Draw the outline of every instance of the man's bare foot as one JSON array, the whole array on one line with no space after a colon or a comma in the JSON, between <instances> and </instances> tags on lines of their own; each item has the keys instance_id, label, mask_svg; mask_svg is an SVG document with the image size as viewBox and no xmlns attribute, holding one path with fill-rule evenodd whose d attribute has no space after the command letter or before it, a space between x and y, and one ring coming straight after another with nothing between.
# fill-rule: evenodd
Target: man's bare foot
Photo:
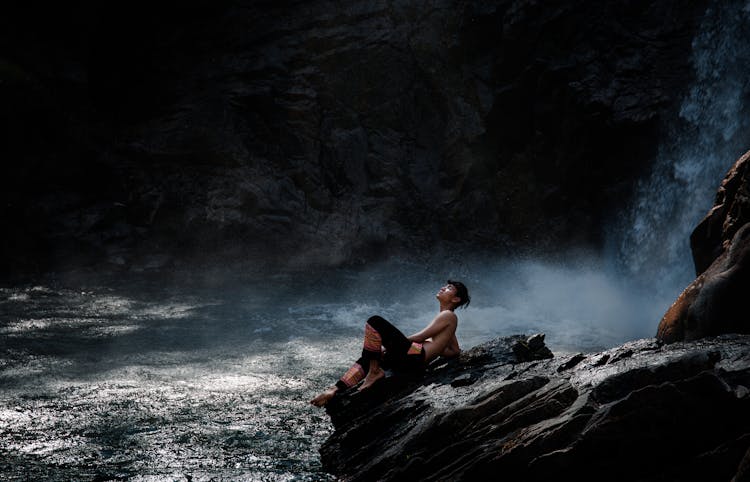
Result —
<instances>
[{"instance_id":1,"label":"man's bare foot","mask_svg":"<svg viewBox=\"0 0 750 482\"><path fill-rule=\"evenodd\" d=\"M364 390L370 387L378 380L385 377L385 371L379 368L374 370L370 369L364 380L362 384L358 389L358 391Z\"/></svg>"},{"instance_id":2,"label":"man's bare foot","mask_svg":"<svg viewBox=\"0 0 750 482\"><path fill-rule=\"evenodd\" d=\"M334 396L337 391L337 387L334 386L328 389L317 396L310 401L311 404L318 407L321 407L327 404Z\"/></svg>"}]
</instances>

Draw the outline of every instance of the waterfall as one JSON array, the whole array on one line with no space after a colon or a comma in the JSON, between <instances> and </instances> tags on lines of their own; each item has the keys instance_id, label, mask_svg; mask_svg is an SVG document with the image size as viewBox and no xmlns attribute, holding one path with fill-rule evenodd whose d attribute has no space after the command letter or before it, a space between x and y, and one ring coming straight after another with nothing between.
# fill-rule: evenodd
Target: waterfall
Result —
<instances>
[{"instance_id":1,"label":"waterfall","mask_svg":"<svg viewBox=\"0 0 750 482\"><path fill-rule=\"evenodd\" d=\"M619 220L611 232L608 249L614 255L618 271L624 276L667 299L673 299L695 277L689 243L690 233L712 205L716 191L725 173L737 158L750 147L747 112L744 102L750 92L748 69L750 65L750 2L716 2L707 9L692 45L691 61L694 71L694 81L682 101L678 117L668 129L668 138L663 141L649 175L637 184L630 209Z\"/></svg>"}]
</instances>

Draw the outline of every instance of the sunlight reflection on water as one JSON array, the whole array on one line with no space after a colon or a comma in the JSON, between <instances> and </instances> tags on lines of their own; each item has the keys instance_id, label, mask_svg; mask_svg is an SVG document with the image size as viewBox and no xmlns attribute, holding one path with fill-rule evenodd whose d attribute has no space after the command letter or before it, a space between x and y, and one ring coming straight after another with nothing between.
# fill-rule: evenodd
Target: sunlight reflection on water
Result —
<instances>
[{"instance_id":1,"label":"sunlight reflection on water","mask_svg":"<svg viewBox=\"0 0 750 482\"><path fill-rule=\"evenodd\" d=\"M128 283L126 290L114 284L72 289L40 286L0 288L0 414L4 423L0 431L1 472L20 478L112 478L212 478L330 480L321 470L317 449L332 430L325 412L309 407L308 400L338 377L360 353L363 322L371 315L380 314L409 334L422 328L436 313L434 294L446 277L385 266L357 274L346 272L279 278L279 285L243 282L204 287ZM475 297L469 310L459 312L459 339L464 349L497 336L544 331L552 349L587 350L618 343L635 331L629 323L643 314L627 301L634 294L596 269L533 263L482 263L466 281Z\"/></svg>"},{"instance_id":2,"label":"sunlight reflection on water","mask_svg":"<svg viewBox=\"0 0 750 482\"><path fill-rule=\"evenodd\" d=\"M0 354L0 414L4 423L0 435L5 463L0 471L8 476L40 478L57 477L84 478L96 476L163 479L190 474L197 479L215 477L275 480L329 480L320 470L316 448L331 431L327 417L306 403L320 386L329 382L345 362L330 354L330 344L320 341L301 342L291 322L284 327L255 326L258 317L243 317L241 308L227 311L226 302L203 301L189 294L185 299L160 301L161 293L150 299L88 291L24 288L5 291L0 330L5 337Z\"/></svg>"}]
</instances>

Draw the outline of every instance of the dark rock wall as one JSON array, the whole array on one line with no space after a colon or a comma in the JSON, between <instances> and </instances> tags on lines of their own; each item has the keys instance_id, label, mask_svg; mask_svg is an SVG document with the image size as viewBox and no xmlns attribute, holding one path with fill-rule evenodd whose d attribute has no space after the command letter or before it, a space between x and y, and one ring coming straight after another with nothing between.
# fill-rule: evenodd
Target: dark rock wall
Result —
<instances>
[{"instance_id":1,"label":"dark rock wall","mask_svg":"<svg viewBox=\"0 0 750 482\"><path fill-rule=\"evenodd\" d=\"M73 7L29 5L2 17L0 68L5 133L2 214L15 229L3 241L3 262L8 269L41 268L60 263L160 264L143 255L295 253L287 262L351 262L446 241L501 249L521 245L543 249L568 244L598 244L602 220L626 199L633 183L654 154L665 121L673 116L680 96L690 82L690 44L705 4L670 1L565 2L554 6L531 2L435 1L431 2L208 2L112 5L83 4Z\"/></svg>"}]
</instances>

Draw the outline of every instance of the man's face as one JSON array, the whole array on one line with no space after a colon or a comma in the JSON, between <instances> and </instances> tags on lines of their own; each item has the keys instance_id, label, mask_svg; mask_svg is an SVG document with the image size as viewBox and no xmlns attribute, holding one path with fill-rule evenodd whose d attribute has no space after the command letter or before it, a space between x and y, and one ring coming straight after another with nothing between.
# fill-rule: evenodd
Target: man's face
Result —
<instances>
[{"instance_id":1,"label":"man's face","mask_svg":"<svg viewBox=\"0 0 750 482\"><path fill-rule=\"evenodd\" d=\"M451 284L446 284L445 286L441 287L436 295L437 299L444 302L455 302L459 300L456 296L457 291L455 286Z\"/></svg>"}]
</instances>

